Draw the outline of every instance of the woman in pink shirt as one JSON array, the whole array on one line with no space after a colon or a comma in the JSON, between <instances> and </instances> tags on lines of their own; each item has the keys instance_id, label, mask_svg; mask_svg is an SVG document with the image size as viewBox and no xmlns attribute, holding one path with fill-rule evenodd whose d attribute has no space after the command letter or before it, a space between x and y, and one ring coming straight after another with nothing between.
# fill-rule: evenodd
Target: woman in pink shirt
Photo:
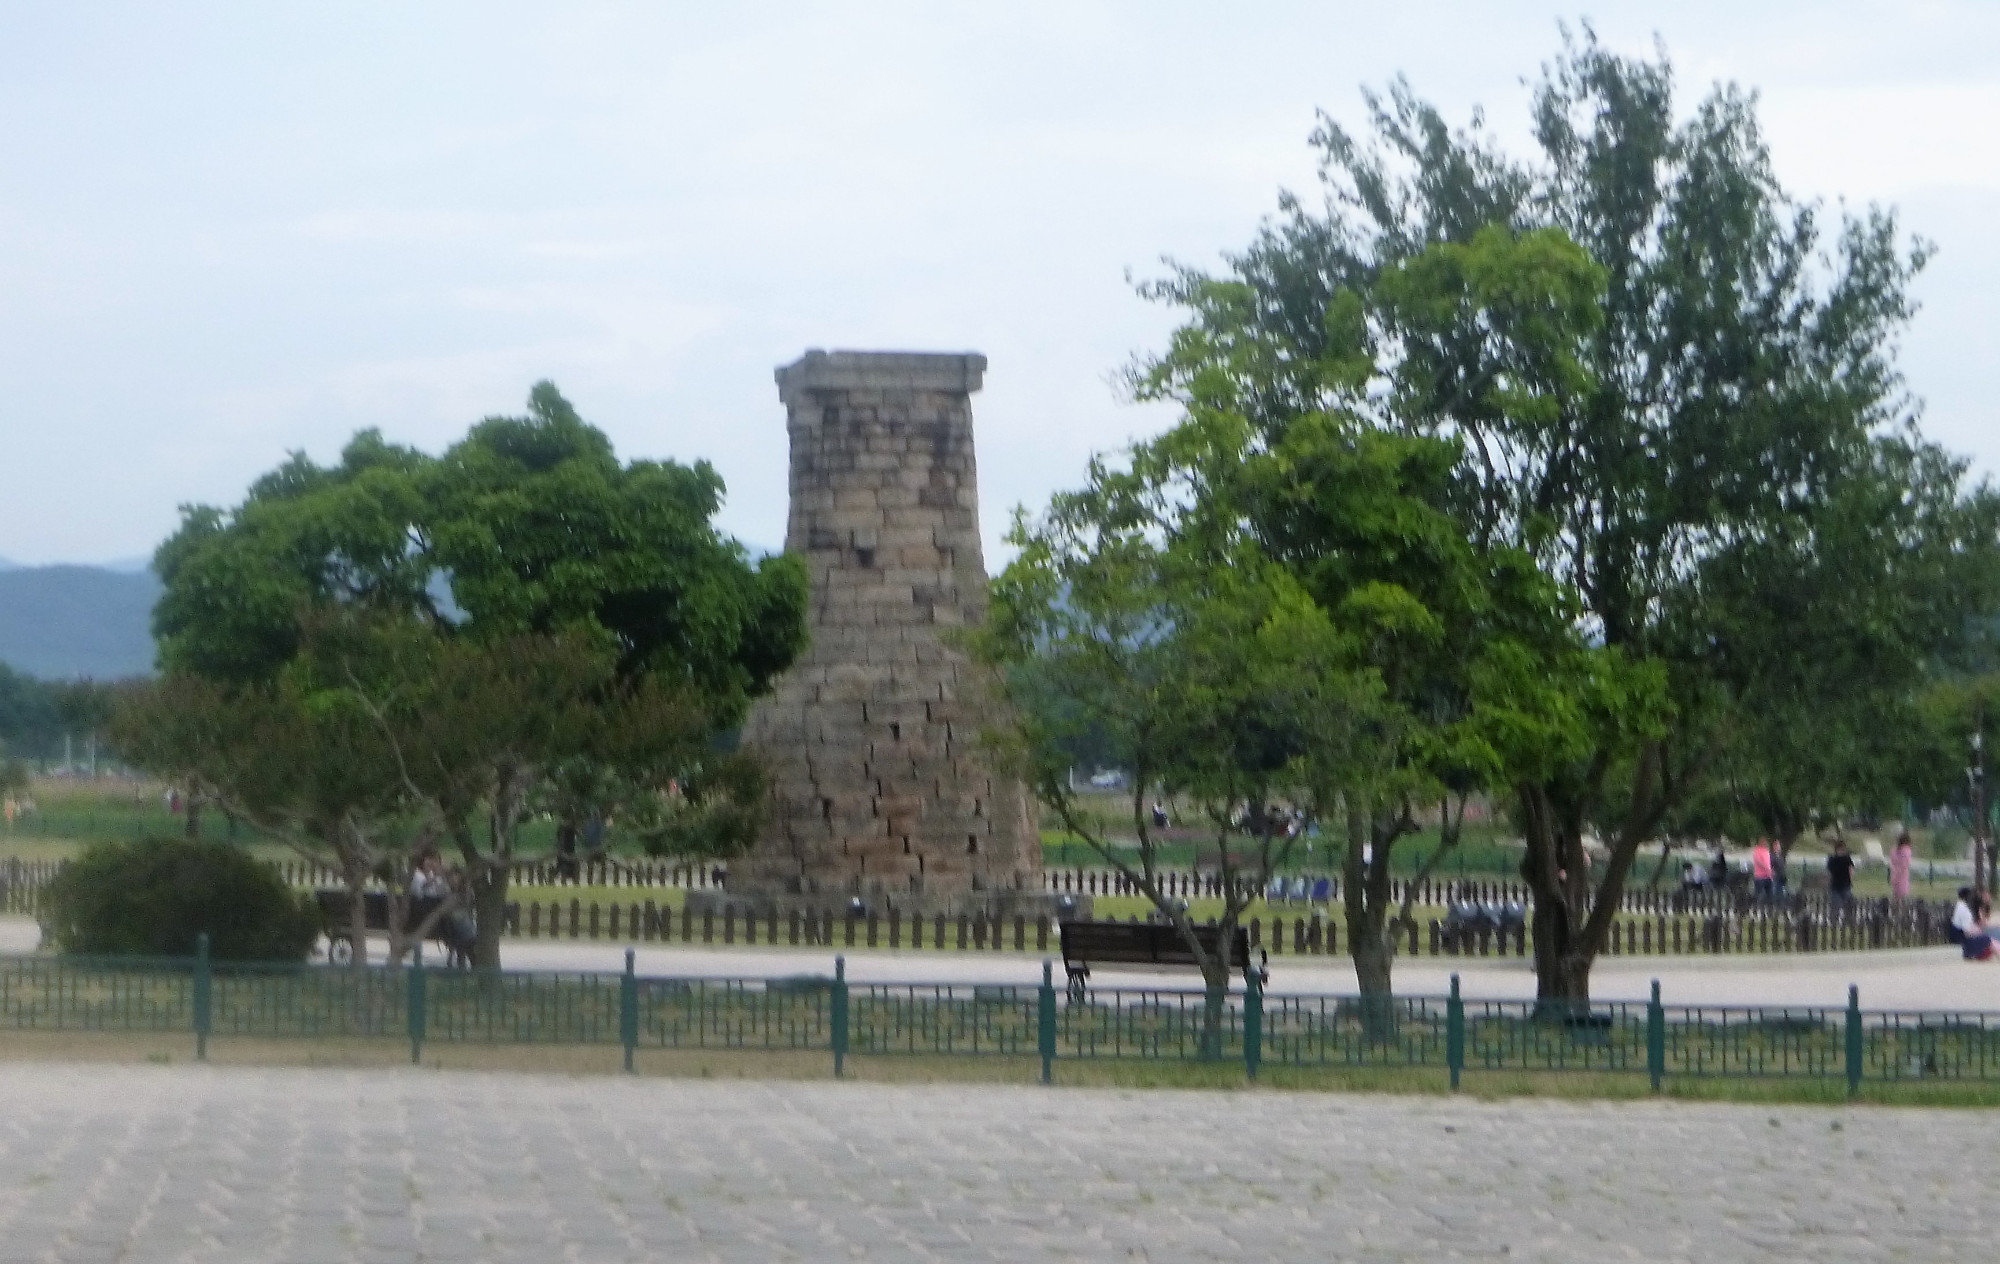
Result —
<instances>
[{"instance_id":1,"label":"woman in pink shirt","mask_svg":"<svg viewBox=\"0 0 2000 1264\"><path fill-rule=\"evenodd\" d=\"M1910 891L1910 878L1913 849L1909 834L1905 831L1899 834L1896 844L1891 853L1889 866L1892 895L1898 901L1907 901Z\"/></svg>"},{"instance_id":2,"label":"woman in pink shirt","mask_svg":"<svg viewBox=\"0 0 2000 1264\"><path fill-rule=\"evenodd\" d=\"M1774 872L1769 840L1759 837L1752 848L1751 861L1754 889L1759 902L1769 902L1774 896Z\"/></svg>"}]
</instances>

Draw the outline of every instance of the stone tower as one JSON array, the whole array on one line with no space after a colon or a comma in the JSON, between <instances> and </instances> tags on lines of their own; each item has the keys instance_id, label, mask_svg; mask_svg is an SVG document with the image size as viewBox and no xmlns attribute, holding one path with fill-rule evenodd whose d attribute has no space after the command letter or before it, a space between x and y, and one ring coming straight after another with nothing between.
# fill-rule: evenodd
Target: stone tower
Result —
<instances>
[{"instance_id":1,"label":"stone tower","mask_svg":"<svg viewBox=\"0 0 2000 1264\"><path fill-rule=\"evenodd\" d=\"M980 388L986 359L979 355L811 351L775 374L788 413L790 496L786 549L806 559L810 575L810 648L750 716L744 740L764 754L772 783L768 818L757 846L729 869L728 898L758 904L805 902L821 905L860 894L873 906L921 912L997 910L1039 902L1040 846L1032 800L1020 781L1000 776L978 743L988 697L983 674L939 634L984 618L986 579L979 534L970 394Z\"/></svg>"}]
</instances>

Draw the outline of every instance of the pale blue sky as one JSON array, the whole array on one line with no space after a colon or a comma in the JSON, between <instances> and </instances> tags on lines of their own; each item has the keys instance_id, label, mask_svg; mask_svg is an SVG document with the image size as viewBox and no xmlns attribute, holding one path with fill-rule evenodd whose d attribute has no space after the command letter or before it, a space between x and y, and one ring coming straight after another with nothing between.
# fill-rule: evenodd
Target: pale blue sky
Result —
<instances>
[{"instance_id":1,"label":"pale blue sky","mask_svg":"<svg viewBox=\"0 0 2000 1264\"><path fill-rule=\"evenodd\" d=\"M783 538L785 433L770 370L810 346L984 351L992 362L976 410L988 549L1013 506L1074 482L1087 455L1157 427L1163 417L1119 404L1107 380L1134 350L1158 344L1168 317L1132 296L1125 273L1151 274L1163 253L1200 261L1245 242L1281 186L1309 187L1314 108L1359 121L1359 88L1400 73L1457 114L1478 103L1505 134L1524 132L1525 77L1557 46L1556 20L1586 12L1612 45L1640 51L1665 38L1687 101L1718 77L1760 88L1779 171L1798 194L1891 202L1938 247L1904 359L1934 435L2000 470L1988 406L2000 296L2000 3L1897 3L1455 4L656 4L405 3L134 5L6 2L0 26L0 555L27 563L106 560L150 551L186 500L234 503L248 481L298 447L326 460L362 425L435 450L485 413L518 411L533 380L549 376L631 456L708 457L730 483L725 527L760 544Z\"/></svg>"}]
</instances>

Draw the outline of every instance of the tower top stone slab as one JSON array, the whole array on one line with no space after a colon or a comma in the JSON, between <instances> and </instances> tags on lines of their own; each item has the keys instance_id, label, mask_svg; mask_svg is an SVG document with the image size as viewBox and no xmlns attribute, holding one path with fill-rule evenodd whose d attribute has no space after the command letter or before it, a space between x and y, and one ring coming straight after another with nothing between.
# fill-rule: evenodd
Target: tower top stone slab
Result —
<instances>
[{"instance_id":1,"label":"tower top stone slab","mask_svg":"<svg viewBox=\"0 0 2000 1264\"><path fill-rule=\"evenodd\" d=\"M980 353L875 352L811 349L794 362L776 369L775 376L782 402L789 406L802 401L803 394L814 391L882 390L941 392L969 395L980 390L987 361Z\"/></svg>"}]
</instances>

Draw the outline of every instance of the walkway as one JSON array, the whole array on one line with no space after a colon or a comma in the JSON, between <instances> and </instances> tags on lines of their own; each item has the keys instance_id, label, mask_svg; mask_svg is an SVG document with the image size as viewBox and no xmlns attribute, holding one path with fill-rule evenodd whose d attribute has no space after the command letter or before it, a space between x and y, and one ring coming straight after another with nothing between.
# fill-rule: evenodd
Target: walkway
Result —
<instances>
[{"instance_id":1,"label":"walkway","mask_svg":"<svg viewBox=\"0 0 2000 1264\"><path fill-rule=\"evenodd\" d=\"M1609 1105L1348 1095L584 1079L470 1073L13 1064L0 1089L0 1237L8 1261L548 1261L1453 1259L1523 1260L1962 1259L1990 1256L1996 1218L1988 1186L1991 1118L1986 1113L1651 1103Z\"/></svg>"},{"instance_id":2,"label":"walkway","mask_svg":"<svg viewBox=\"0 0 2000 1264\"><path fill-rule=\"evenodd\" d=\"M1602 958L1593 971L1593 996L1600 1000L1644 1000L1655 977L1662 981L1664 999L1673 1004L1744 1004L1845 1006L1848 984L1859 985L1864 1008L2000 1010L2000 963L1966 963L1952 947L1833 954L1794 954ZM835 951L846 955L850 980L1034 984L1040 980L1041 958L1031 953L841 949L825 951L762 947L654 946L637 947L637 969L644 974L713 977L765 977L832 972ZM1406 994L1442 995L1457 971L1465 996L1478 999L1532 998L1535 978L1527 960L1516 958L1423 959L1404 958L1395 967L1395 987ZM559 942L510 939L503 943L503 961L510 970L622 971L625 947L607 942ZM1353 992L1356 981L1346 958L1273 957L1273 992ZM1195 975L1104 972L1092 975L1100 986L1193 987ZM0 916L0 954L33 951L38 935L32 919ZM1055 975L1062 980L1060 956L1055 956Z\"/></svg>"}]
</instances>

